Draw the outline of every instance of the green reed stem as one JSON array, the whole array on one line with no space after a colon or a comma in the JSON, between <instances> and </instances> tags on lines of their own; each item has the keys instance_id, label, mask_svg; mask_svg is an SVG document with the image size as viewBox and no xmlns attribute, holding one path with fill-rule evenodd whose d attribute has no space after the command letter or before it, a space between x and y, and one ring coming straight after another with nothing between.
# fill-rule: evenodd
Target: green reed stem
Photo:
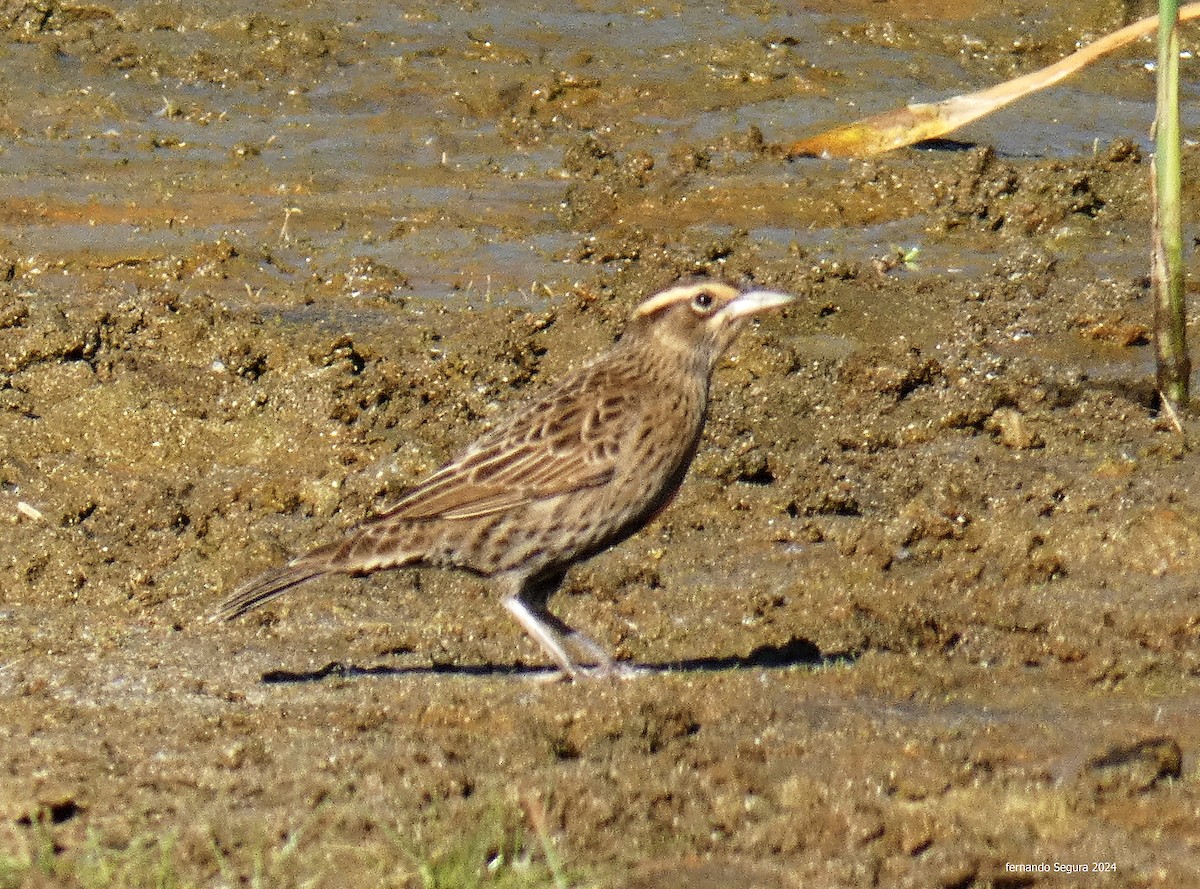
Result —
<instances>
[{"instance_id":1,"label":"green reed stem","mask_svg":"<svg viewBox=\"0 0 1200 889\"><path fill-rule=\"evenodd\" d=\"M1152 165L1154 201L1152 276L1155 294L1155 345L1158 387L1169 408L1177 410L1185 406L1188 399L1191 362L1187 347L1181 212L1181 134L1179 118L1179 71L1178 0L1160 0L1160 22L1158 32L1156 151Z\"/></svg>"}]
</instances>

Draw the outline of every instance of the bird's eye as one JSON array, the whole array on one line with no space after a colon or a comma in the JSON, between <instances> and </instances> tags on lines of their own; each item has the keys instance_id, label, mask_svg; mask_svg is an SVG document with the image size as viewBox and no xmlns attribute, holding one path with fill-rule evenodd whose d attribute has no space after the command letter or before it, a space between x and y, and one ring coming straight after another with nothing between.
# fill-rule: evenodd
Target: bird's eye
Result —
<instances>
[{"instance_id":1,"label":"bird's eye","mask_svg":"<svg viewBox=\"0 0 1200 889\"><path fill-rule=\"evenodd\" d=\"M701 291L693 297L692 303L692 307L700 313L705 314L709 313L713 307L713 297L708 291Z\"/></svg>"}]
</instances>

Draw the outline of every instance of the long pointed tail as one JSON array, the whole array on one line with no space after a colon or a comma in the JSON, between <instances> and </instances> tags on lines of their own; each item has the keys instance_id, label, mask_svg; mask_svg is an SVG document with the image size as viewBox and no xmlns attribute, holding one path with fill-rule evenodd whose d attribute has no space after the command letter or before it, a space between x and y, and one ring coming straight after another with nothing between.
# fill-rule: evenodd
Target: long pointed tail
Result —
<instances>
[{"instance_id":1,"label":"long pointed tail","mask_svg":"<svg viewBox=\"0 0 1200 889\"><path fill-rule=\"evenodd\" d=\"M328 572L331 568L326 557L320 556L314 558L315 553L308 553L281 567L270 570L252 579L237 589L221 606L213 616L213 620L231 620L261 606L294 587Z\"/></svg>"},{"instance_id":2,"label":"long pointed tail","mask_svg":"<svg viewBox=\"0 0 1200 889\"><path fill-rule=\"evenodd\" d=\"M212 620L230 620L257 608L296 586L328 573L359 575L421 563L420 552L406 549L398 545L386 526L369 526L349 535L347 539L314 549L278 568L270 570L252 579L237 589L213 616Z\"/></svg>"}]
</instances>

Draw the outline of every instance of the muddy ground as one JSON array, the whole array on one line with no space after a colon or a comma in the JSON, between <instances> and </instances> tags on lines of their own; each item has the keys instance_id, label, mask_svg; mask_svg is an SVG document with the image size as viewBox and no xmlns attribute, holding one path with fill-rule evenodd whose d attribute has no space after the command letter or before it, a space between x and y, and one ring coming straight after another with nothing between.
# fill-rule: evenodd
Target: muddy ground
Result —
<instances>
[{"instance_id":1,"label":"muddy ground","mask_svg":"<svg viewBox=\"0 0 1200 889\"><path fill-rule=\"evenodd\" d=\"M1140 12L1117 3L1064 6L1042 17L1006 4L879 4L549 7L281 5L253 16L217 5L3 5L0 257L0 885L348 886L543 885L658 887L1200 885L1200 593L1200 426L1189 412L1179 429L1157 410L1149 336L1147 111L1153 92L1144 43L1055 96L964 135L963 151L907 151L868 163L785 162L776 146L805 134L809 116L852 116L925 94L944 95L1035 68ZM207 616L240 581L376 511L520 401L610 345L638 298L697 273L794 292L798 302L752 329L718 372L707 438L676 503L637 537L573 571L555 609L650 674L632 681L544 684L542 658L477 577L417 571L316 583L241 621L216 625ZM1187 224L1194 231L1198 159L1185 158Z\"/></svg>"}]
</instances>

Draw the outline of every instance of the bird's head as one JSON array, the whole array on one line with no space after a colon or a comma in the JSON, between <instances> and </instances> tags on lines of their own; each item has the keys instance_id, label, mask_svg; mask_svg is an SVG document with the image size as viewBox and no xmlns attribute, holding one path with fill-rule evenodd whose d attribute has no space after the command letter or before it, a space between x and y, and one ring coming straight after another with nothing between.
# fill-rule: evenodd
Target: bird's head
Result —
<instances>
[{"instance_id":1,"label":"bird's head","mask_svg":"<svg viewBox=\"0 0 1200 889\"><path fill-rule=\"evenodd\" d=\"M626 335L651 338L663 353L674 354L688 361L702 361L710 369L731 345L746 322L757 313L791 302L792 296L775 292L756 290L741 292L726 284L715 282L698 282L674 287L647 298L635 310Z\"/></svg>"}]
</instances>

